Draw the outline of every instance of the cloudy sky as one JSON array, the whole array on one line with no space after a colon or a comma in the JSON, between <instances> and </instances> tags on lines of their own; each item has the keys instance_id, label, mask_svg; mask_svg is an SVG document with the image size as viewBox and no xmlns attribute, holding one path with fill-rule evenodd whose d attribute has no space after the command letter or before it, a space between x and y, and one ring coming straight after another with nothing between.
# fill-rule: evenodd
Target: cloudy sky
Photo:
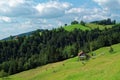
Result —
<instances>
[{"instance_id":1,"label":"cloudy sky","mask_svg":"<svg viewBox=\"0 0 120 80\"><path fill-rule=\"evenodd\" d=\"M118 21L120 21L120 0L0 0L0 39L4 38L9 36L31 31L38 29L50 29L58 27L64 25L65 23L69 24L71 21L76 20L83 20L88 22L90 21L103 19L108 18L115 19Z\"/></svg>"}]
</instances>

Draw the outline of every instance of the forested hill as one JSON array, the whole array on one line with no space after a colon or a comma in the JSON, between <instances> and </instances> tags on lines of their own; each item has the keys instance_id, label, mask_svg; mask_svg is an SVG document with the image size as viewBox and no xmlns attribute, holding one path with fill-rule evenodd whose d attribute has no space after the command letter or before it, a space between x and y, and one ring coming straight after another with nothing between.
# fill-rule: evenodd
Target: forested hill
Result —
<instances>
[{"instance_id":1,"label":"forested hill","mask_svg":"<svg viewBox=\"0 0 120 80\"><path fill-rule=\"evenodd\" d=\"M22 37L27 36L25 37L30 36L36 31L38 31L36 30L34 31L32 31L20 34L12 36L12 35L9 37L2 39L3 40L12 40L17 38L18 37ZM44 30L41 29L37 29L41 32Z\"/></svg>"},{"instance_id":2,"label":"forested hill","mask_svg":"<svg viewBox=\"0 0 120 80\"><path fill-rule=\"evenodd\" d=\"M50 64L38 67L37 68L25 71L7 77L7 80L39 80L71 80L120 80L120 43L111 46L105 47L103 47L94 51L91 52L97 55L92 56L92 58L88 60L85 61L78 61L78 57L71 58L66 60L54 63L50 63ZM113 49L112 53L110 47L114 48ZM86 63L84 64L82 64L82 62ZM1 77L0 80L3 80Z\"/></svg>"},{"instance_id":3,"label":"forested hill","mask_svg":"<svg viewBox=\"0 0 120 80\"><path fill-rule=\"evenodd\" d=\"M113 27L108 29L100 30L98 28L91 30L86 30L84 31L79 29L75 29L72 31L67 31L63 28L62 27L58 29L49 30L45 30L41 32L38 30L31 35L33 36L29 36L25 37L26 36L16 38L16 39L5 41L1 41L0 44L0 71L10 74L12 74L16 73L43 65L54 62L59 61L76 56L79 50L83 50L86 52L92 51L104 46L109 46L113 44L120 43L120 26L119 24L114 26Z\"/></svg>"}]
</instances>

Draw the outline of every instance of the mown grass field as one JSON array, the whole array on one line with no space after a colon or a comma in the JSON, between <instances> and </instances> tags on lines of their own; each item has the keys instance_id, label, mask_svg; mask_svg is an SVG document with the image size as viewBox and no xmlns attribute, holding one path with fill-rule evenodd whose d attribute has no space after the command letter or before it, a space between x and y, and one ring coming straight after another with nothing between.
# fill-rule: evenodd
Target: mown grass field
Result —
<instances>
[{"instance_id":1,"label":"mown grass field","mask_svg":"<svg viewBox=\"0 0 120 80\"><path fill-rule=\"evenodd\" d=\"M85 25L91 29L100 28L98 29L102 30L106 28L112 28L113 25L102 25L89 23Z\"/></svg>"},{"instance_id":2,"label":"mown grass field","mask_svg":"<svg viewBox=\"0 0 120 80\"><path fill-rule=\"evenodd\" d=\"M110 47L104 47L97 50L92 53L96 53L96 57L94 58L89 59L91 60L84 62L86 63L84 66L80 60L79 62L77 57L69 59L64 61L53 63L40 67L26 71L13 75L9 76L9 79L12 80L120 80L120 44L117 44L112 46L114 50L114 52L113 53L109 53L109 51ZM0 80L2 80L1 78Z\"/></svg>"},{"instance_id":3,"label":"mown grass field","mask_svg":"<svg viewBox=\"0 0 120 80\"><path fill-rule=\"evenodd\" d=\"M89 23L87 23L86 26L84 26L80 24L76 24L72 25L64 26L64 29L68 31L73 31L75 29L79 29L85 31L85 30L89 30L99 28L101 30L105 29L106 28L110 28L114 25L101 25Z\"/></svg>"},{"instance_id":4,"label":"mown grass field","mask_svg":"<svg viewBox=\"0 0 120 80\"><path fill-rule=\"evenodd\" d=\"M79 29L85 31L86 30L90 30L90 28L79 24L75 24L73 25L69 25L64 27L65 30L69 31L73 31L75 29Z\"/></svg>"}]
</instances>

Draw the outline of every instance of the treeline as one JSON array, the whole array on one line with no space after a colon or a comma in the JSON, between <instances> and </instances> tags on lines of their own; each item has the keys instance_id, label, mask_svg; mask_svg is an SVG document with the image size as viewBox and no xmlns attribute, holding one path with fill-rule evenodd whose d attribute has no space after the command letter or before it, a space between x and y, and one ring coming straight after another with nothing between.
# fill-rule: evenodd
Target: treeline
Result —
<instances>
[{"instance_id":1,"label":"treeline","mask_svg":"<svg viewBox=\"0 0 120 80\"><path fill-rule=\"evenodd\" d=\"M79 50L83 50L86 52L88 52L99 48L104 46L108 46L113 44L120 43L120 25L117 25L109 29L102 30L96 29L89 31L84 31L77 29L73 30L75 31L69 32L67 31L62 28L50 30L46 30L42 31L42 32L38 30L31 35L32 36L22 37L18 37L17 39L6 41L1 41L0 44L0 71L5 72L9 74L13 74L16 73L33 68L44 65L48 63L59 61L72 57L76 56Z\"/></svg>"},{"instance_id":2,"label":"treeline","mask_svg":"<svg viewBox=\"0 0 120 80\"><path fill-rule=\"evenodd\" d=\"M113 21L109 18L107 19L102 20L98 21L94 21L90 23L94 23L102 25L112 25L116 24L116 20L113 20Z\"/></svg>"},{"instance_id":3,"label":"treeline","mask_svg":"<svg viewBox=\"0 0 120 80\"><path fill-rule=\"evenodd\" d=\"M81 24L81 25L85 26L86 23L83 21L82 20L79 22L76 20L75 20L71 22L71 25L77 24Z\"/></svg>"}]
</instances>

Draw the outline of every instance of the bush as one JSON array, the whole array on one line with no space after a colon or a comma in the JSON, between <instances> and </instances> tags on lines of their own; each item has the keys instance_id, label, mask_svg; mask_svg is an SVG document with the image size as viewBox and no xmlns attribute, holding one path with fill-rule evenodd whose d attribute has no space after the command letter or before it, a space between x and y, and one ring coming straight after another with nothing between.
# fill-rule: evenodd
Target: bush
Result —
<instances>
[{"instance_id":1,"label":"bush","mask_svg":"<svg viewBox=\"0 0 120 80\"><path fill-rule=\"evenodd\" d=\"M83 21L81 21L80 24L84 26L85 26L85 22Z\"/></svg>"},{"instance_id":2,"label":"bush","mask_svg":"<svg viewBox=\"0 0 120 80\"><path fill-rule=\"evenodd\" d=\"M0 78L8 77L8 73L4 72L4 70L1 70L0 73Z\"/></svg>"},{"instance_id":3,"label":"bush","mask_svg":"<svg viewBox=\"0 0 120 80\"><path fill-rule=\"evenodd\" d=\"M71 22L71 25L78 24L79 22L75 20L76 21Z\"/></svg>"},{"instance_id":4,"label":"bush","mask_svg":"<svg viewBox=\"0 0 120 80\"><path fill-rule=\"evenodd\" d=\"M112 47L110 45L110 49L109 52L112 53L114 51Z\"/></svg>"}]
</instances>

